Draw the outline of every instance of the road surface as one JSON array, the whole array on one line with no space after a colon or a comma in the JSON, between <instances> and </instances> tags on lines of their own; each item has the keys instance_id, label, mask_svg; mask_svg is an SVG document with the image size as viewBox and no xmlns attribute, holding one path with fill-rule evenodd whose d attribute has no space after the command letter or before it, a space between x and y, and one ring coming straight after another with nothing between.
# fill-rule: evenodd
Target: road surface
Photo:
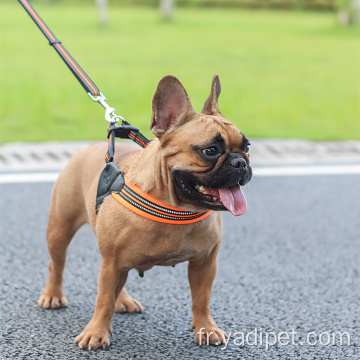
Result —
<instances>
[{"instance_id":1,"label":"road surface","mask_svg":"<svg viewBox=\"0 0 360 360\"><path fill-rule=\"evenodd\" d=\"M190 327L191 315L190 297L185 264L169 267L155 267L140 278L136 272L130 272L127 284L128 292L144 305L143 314L115 314L112 322L113 332L110 349L87 352L79 349L73 341L91 319L97 288L97 278L100 260L96 239L88 227L83 227L76 235L69 248L64 278L66 295L69 302L69 308L53 311L40 308L35 304L45 285L48 259L45 236L52 183L0 184L0 274L0 359L258 359L360 359L360 247L359 243L360 195L359 175L324 175L316 176L255 177L245 189L249 208L244 216L237 218L224 213L224 235L219 257L219 270L214 284L211 301L212 314L218 325L230 335L226 346L200 346L194 343L194 334Z\"/></svg>"}]
</instances>

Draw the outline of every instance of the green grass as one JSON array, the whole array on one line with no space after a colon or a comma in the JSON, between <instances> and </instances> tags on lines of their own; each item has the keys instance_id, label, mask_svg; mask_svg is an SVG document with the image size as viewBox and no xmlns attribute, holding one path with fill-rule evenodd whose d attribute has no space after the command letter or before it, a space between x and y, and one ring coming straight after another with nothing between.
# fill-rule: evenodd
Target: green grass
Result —
<instances>
[{"instance_id":1,"label":"green grass","mask_svg":"<svg viewBox=\"0 0 360 360\"><path fill-rule=\"evenodd\" d=\"M162 21L156 9L111 7L109 27L102 28L98 25L95 6L47 5L34 3L36 10L67 49L107 97L110 105L116 108L116 112L149 136L152 95L160 78L169 73L177 76L184 84L192 100L195 110L200 111L209 92L212 76L218 72L222 83L222 92L219 102L221 112L249 137L301 138L317 140L346 139L360 139L359 123L360 71L359 30L354 28L342 28L336 24L335 15L317 13L254 11L227 9L178 9L174 22ZM106 127L103 108L93 103L20 5L15 2L0 4L0 82L0 117L1 121L0 142L21 141L105 139Z\"/></svg>"}]
</instances>

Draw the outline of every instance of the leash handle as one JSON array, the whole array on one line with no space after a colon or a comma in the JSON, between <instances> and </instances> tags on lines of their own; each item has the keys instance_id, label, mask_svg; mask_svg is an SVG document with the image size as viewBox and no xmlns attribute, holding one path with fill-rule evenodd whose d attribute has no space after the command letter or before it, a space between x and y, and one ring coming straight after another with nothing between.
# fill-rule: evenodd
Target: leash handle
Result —
<instances>
[{"instance_id":1,"label":"leash handle","mask_svg":"<svg viewBox=\"0 0 360 360\"><path fill-rule=\"evenodd\" d=\"M100 95L100 91L97 87L86 74L73 58L66 50L62 45L60 39L59 41L43 21L27 0L18 0L45 36L48 39L49 43L57 52L74 75L78 80L87 93L89 93L93 96L96 97Z\"/></svg>"}]
</instances>

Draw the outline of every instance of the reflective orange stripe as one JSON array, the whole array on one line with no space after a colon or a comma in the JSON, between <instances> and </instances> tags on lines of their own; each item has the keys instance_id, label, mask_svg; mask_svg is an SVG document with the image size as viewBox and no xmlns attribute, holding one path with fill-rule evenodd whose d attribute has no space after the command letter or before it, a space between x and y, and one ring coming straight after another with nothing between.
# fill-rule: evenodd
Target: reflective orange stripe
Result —
<instances>
[{"instance_id":1,"label":"reflective orange stripe","mask_svg":"<svg viewBox=\"0 0 360 360\"><path fill-rule=\"evenodd\" d=\"M137 185L131 184L125 174L124 175L125 184L132 190L147 200L156 204L163 207L167 208L171 210L180 211L184 211L184 209L177 208L166 204L153 197L147 193L146 193L139 187Z\"/></svg>"},{"instance_id":2,"label":"reflective orange stripe","mask_svg":"<svg viewBox=\"0 0 360 360\"><path fill-rule=\"evenodd\" d=\"M34 17L38 22L39 24L48 35L51 39L52 41L56 40L54 36L51 33L46 26L34 11L29 4L25 1L21 2L24 4L29 11Z\"/></svg>"},{"instance_id":3,"label":"reflective orange stripe","mask_svg":"<svg viewBox=\"0 0 360 360\"><path fill-rule=\"evenodd\" d=\"M141 202L135 198L124 189L122 189L122 192L131 199L142 206L154 212L157 212L164 215L169 216L173 216L170 214L157 209L151 207ZM195 213L188 215L172 215L175 217L181 217L185 219L191 217L193 217L197 214ZM163 204L166 205L161 207L170 208L170 207L171 206ZM179 209L180 211L184 211L183 209ZM176 221L181 221L182 223L182 220L178 220Z\"/></svg>"},{"instance_id":4,"label":"reflective orange stripe","mask_svg":"<svg viewBox=\"0 0 360 360\"><path fill-rule=\"evenodd\" d=\"M210 215L212 211L205 212L203 216L194 219L188 220L174 220L166 219L156 216L150 214L143 211L142 211L129 203L125 200L118 194L116 193L112 193L112 196L120 203L128 209L138 215L148 219L151 220L164 223L173 224L188 224L197 222L205 218Z\"/></svg>"},{"instance_id":5,"label":"reflective orange stripe","mask_svg":"<svg viewBox=\"0 0 360 360\"><path fill-rule=\"evenodd\" d=\"M94 92L94 96L98 96L98 92L90 82L85 75L65 51L63 47L58 43L54 44L54 45L66 58L82 78L92 90ZM41 27L46 33L50 38L53 41L57 40L56 39L47 27L28 3L27 1L22 1L22 3L36 20Z\"/></svg>"},{"instance_id":6,"label":"reflective orange stripe","mask_svg":"<svg viewBox=\"0 0 360 360\"><path fill-rule=\"evenodd\" d=\"M95 97L98 96L98 93L94 87L89 81L84 74L74 62L68 55L60 44L56 43L55 45L61 52L71 64L83 79L93 91Z\"/></svg>"},{"instance_id":7,"label":"reflective orange stripe","mask_svg":"<svg viewBox=\"0 0 360 360\"><path fill-rule=\"evenodd\" d=\"M147 144L142 141L134 135L131 133L128 134L134 139L139 142L145 147L147 147Z\"/></svg>"}]
</instances>

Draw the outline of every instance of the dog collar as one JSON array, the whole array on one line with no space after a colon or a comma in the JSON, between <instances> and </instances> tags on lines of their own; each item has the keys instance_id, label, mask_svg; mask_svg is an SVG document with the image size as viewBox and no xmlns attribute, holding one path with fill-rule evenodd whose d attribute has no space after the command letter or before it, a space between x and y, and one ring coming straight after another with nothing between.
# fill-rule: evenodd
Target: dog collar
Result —
<instances>
[{"instance_id":1,"label":"dog collar","mask_svg":"<svg viewBox=\"0 0 360 360\"><path fill-rule=\"evenodd\" d=\"M126 176L119 169L116 164L110 162L105 167L100 176L98 187L96 206L97 213L105 197L111 194L113 198L125 207L136 214L145 218L162 223L175 224L191 224L202 220L211 214L213 210L202 212L194 212L188 211L168 205L162 202L145 192L138 186L130 183Z\"/></svg>"}]
</instances>

